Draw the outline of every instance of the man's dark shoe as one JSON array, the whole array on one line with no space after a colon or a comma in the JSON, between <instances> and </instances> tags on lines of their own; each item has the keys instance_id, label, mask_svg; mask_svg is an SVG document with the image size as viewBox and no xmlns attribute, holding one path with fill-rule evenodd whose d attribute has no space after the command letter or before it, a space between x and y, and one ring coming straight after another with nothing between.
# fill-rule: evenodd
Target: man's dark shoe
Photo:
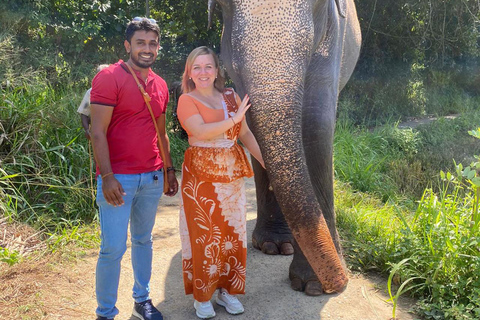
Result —
<instances>
[{"instance_id":1,"label":"man's dark shoe","mask_svg":"<svg viewBox=\"0 0 480 320\"><path fill-rule=\"evenodd\" d=\"M97 316L96 320L114 320L114 318L108 318L101 316Z\"/></svg>"},{"instance_id":2,"label":"man's dark shoe","mask_svg":"<svg viewBox=\"0 0 480 320\"><path fill-rule=\"evenodd\" d=\"M140 303L134 303L133 314L136 317L142 320L163 320L163 317L159 310L154 307L150 299Z\"/></svg>"}]
</instances>

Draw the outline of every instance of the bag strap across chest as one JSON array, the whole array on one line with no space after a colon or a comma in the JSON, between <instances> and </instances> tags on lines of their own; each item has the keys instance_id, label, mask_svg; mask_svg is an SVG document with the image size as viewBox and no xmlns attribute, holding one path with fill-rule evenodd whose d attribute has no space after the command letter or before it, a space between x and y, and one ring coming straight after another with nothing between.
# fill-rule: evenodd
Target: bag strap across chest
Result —
<instances>
[{"instance_id":1,"label":"bag strap across chest","mask_svg":"<svg viewBox=\"0 0 480 320\"><path fill-rule=\"evenodd\" d=\"M160 132L153 112L152 108L150 104L151 98L140 83L133 69L126 62L125 64L133 77L139 89L146 104L154 125L156 131L157 137L157 142L161 157L164 164L164 192L169 192L169 185L167 177L167 172L165 167L166 163L166 154L161 138Z\"/></svg>"}]
</instances>

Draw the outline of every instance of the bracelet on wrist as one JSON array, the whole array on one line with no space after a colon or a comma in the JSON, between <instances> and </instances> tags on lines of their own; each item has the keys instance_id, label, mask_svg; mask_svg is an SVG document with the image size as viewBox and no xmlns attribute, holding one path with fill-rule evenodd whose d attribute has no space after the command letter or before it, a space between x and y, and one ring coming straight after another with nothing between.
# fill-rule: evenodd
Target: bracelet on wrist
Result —
<instances>
[{"instance_id":1,"label":"bracelet on wrist","mask_svg":"<svg viewBox=\"0 0 480 320\"><path fill-rule=\"evenodd\" d=\"M103 180L104 178L114 174L113 172L108 172L110 173L102 174L101 176Z\"/></svg>"},{"instance_id":2,"label":"bracelet on wrist","mask_svg":"<svg viewBox=\"0 0 480 320\"><path fill-rule=\"evenodd\" d=\"M167 173L173 171L174 172L177 170L173 167L167 167L166 170Z\"/></svg>"}]
</instances>

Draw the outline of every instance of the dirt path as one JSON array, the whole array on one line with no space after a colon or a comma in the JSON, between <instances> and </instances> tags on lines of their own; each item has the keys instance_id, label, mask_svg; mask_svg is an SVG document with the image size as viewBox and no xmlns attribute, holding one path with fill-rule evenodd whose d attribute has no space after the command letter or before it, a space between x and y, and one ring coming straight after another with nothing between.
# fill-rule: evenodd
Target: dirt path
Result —
<instances>
[{"instance_id":1,"label":"dirt path","mask_svg":"<svg viewBox=\"0 0 480 320\"><path fill-rule=\"evenodd\" d=\"M214 304L217 314L215 319L260 320L294 319L351 320L386 320L392 318L392 304L386 302L388 297L385 293L386 279L366 278L360 275L350 275L350 281L346 291L341 294L310 297L290 289L288 277L288 268L292 257L265 255L252 247L251 235L256 219L256 205L253 179L248 179L247 184L247 197L248 201L247 226L248 232L247 295L240 297L246 310L243 315L231 316L222 308ZM13 266L6 270L0 268L0 319L95 319L94 313L96 306L94 291L95 269L97 250L91 250L80 260L71 262L65 261L59 263L57 258L52 261L44 260ZM173 198L162 197L154 233L154 261L151 294L154 304L163 312L165 320L195 319L192 296L184 296L181 266L181 246L178 230L178 195ZM120 312L116 320L137 319L131 316L132 302L131 296L132 272L129 243L128 250L122 262L122 275L120 281L118 307ZM416 318L407 312L413 303L403 299L397 309L397 318L403 320L412 320Z\"/></svg>"}]
</instances>

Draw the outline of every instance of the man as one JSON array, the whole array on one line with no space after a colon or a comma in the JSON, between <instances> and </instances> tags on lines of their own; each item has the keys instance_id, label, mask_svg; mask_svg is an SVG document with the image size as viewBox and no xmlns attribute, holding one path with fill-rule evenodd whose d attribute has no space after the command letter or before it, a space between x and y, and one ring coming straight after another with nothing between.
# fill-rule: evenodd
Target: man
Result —
<instances>
[{"instance_id":1,"label":"man","mask_svg":"<svg viewBox=\"0 0 480 320\"><path fill-rule=\"evenodd\" d=\"M90 116L90 96L91 88L86 91L86 92L77 110L78 113L80 114L82 126L84 130L85 134L85 136L89 141L90 139L90 125L91 121ZM97 73L104 69L104 68L108 67L108 64L102 64L96 67L96 69Z\"/></svg>"},{"instance_id":2,"label":"man","mask_svg":"<svg viewBox=\"0 0 480 320\"><path fill-rule=\"evenodd\" d=\"M97 166L97 200L101 231L101 246L96 270L97 320L113 319L119 312L115 306L119 281L121 258L126 250L127 230L129 219L132 245L131 253L134 278L133 294L134 304L133 315L143 320L163 320L161 313L152 304L149 294L152 260L152 234L158 202L163 191L163 175L161 170L166 170L170 189L164 191L168 197L177 194L178 184L169 151L169 141L165 131L165 113L168 100L168 89L165 81L150 69L156 59L159 48L159 28L154 19L135 18L127 25L124 44L129 58L126 63L121 60L98 73L92 81L91 102L92 125L91 132L94 153ZM155 127L143 97L127 65L131 67L151 99L150 103L160 132L160 141L166 154L166 159L162 159L159 152Z\"/></svg>"}]
</instances>

